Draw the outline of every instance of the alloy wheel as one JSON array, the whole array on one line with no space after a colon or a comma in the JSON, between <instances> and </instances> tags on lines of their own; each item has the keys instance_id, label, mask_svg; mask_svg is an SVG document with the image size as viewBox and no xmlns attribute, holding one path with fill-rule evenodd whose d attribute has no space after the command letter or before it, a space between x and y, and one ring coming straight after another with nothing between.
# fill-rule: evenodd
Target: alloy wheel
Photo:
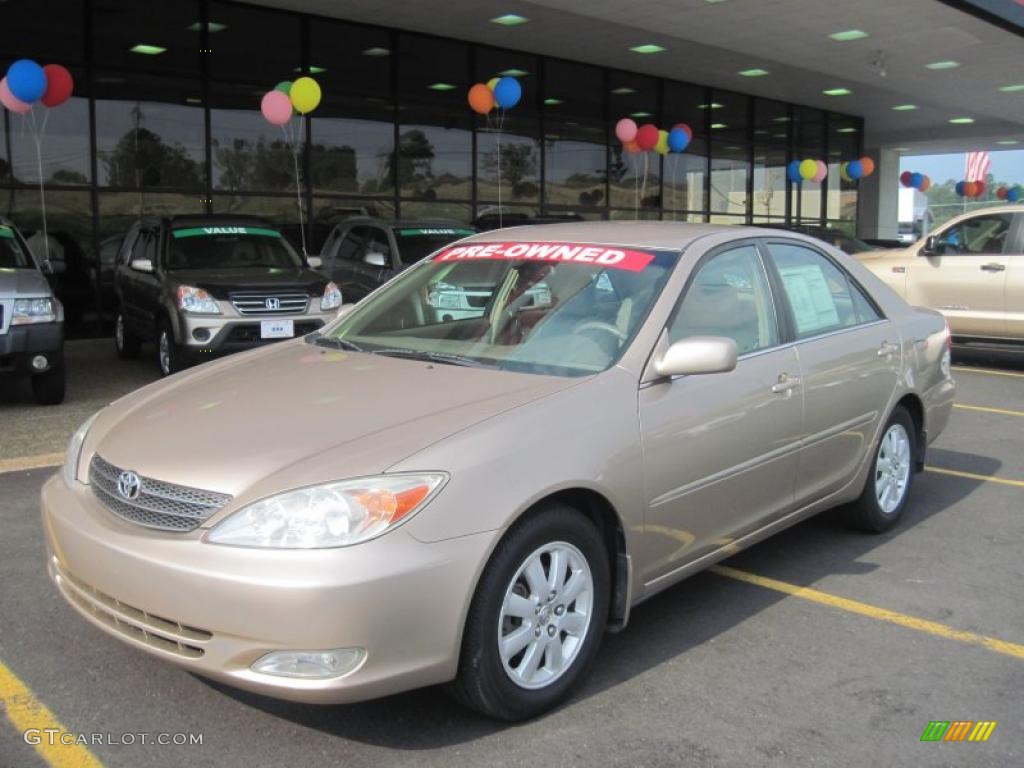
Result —
<instances>
[{"instance_id":1,"label":"alloy wheel","mask_svg":"<svg viewBox=\"0 0 1024 768\"><path fill-rule=\"evenodd\" d=\"M909 436L902 424L896 423L890 426L881 440L875 467L875 489L878 506L883 513L888 515L894 513L903 501L907 489L911 471L911 445Z\"/></svg>"}]
</instances>

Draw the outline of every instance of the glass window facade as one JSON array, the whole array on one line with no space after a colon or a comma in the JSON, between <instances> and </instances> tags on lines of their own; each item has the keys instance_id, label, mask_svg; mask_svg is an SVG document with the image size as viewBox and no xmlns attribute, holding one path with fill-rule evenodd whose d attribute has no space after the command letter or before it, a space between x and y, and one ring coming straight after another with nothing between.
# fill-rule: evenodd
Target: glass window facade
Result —
<instances>
[{"instance_id":1,"label":"glass window facade","mask_svg":"<svg viewBox=\"0 0 1024 768\"><path fill-rule=\"evenodd\" d=\"M332 224L351 214L453 218L465 222L499 210L520 215L575 214L587 219L663 218L684 221L828 223L849 228L856 219L857 188L839 178L839 163L861 155L862 120L693 84L443 38L218 0L38 0L33 3L0 3L0 25L9 44L0 56L0 69L22 56L66 64L76 78L75 96L48 118L42 167L50 227L72 240L87 262L104 239L118 233L139 215L201 211L258 213L275 219L299 244L298 202L302 204L310 250L316 251ZM0 211L30 234L38 225L38 167L33 140L19 117L4 111L0 123ZM308 120L294 120L298 146L260 116L262 93L303 73L313 74L323 88L323 101ZM613 123L625 116L666 129L685 121L694 138L684 154L626 154L614 136ZM524 90L516 108L479 117L465 104L468 86L505 74L517 76ZM787 161L807 157L827 159L830 176L822 183L789 184L784 176ZM52 18L77 21L52 27Z\"/></svg>"}]
</instances>

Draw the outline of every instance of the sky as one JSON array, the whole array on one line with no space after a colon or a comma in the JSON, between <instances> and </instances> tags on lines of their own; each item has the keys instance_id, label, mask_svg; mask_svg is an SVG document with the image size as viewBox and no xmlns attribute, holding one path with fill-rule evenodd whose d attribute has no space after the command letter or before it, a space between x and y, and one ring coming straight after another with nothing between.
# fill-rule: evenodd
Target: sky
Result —
<instances>
[{"instance_id":1,"label":"sky","mask_svg":"<svg viewBox=\"0 0 1024 768\"><path fill-rule=\"evenodd\" d=\"M965 176L965 153L954 153L934 155L905 155L901 157L900 166L901 173L906 170L921 172L931 177L933 183L940 184L950 179L963 180ZM1024 150L991 151L991 172L997 181L1024 184Z\"/></svg>"}]
</instances>

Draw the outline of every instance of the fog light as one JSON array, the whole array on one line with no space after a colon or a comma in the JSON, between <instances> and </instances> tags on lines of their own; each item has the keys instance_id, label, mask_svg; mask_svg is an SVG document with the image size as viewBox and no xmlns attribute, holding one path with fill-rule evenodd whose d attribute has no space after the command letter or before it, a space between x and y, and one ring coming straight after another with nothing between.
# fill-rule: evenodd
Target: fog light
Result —
<instances>
[{"instance_id":1,"label":"fog light","mask_svg":"<svg viewBox=\"0 0 1024 768\"><path fill-rule=\"evenodd\" d=\"M262 674L292 678L313 679L322 679L340 677L354 670L361 662L366 655L362 648L349 648L323 651L280 651L268 653L251 665L253 671Z\"/></svg>"},{"instance_id":2,"label":"fog light","mask_svg":"<svg viewBox=\"0 0 1024 768\"><path fill-rule=\"evenodd\" d=\"M197 328L193 330L192 335L195 340L201 342L207 341L210 337L210 331L205 328Z\"/></svg>"},{"instance_id":3,"label":"fog light","mask_svg":"<svg viewBox=\"0 0 1024 768\"><path fill-rule=\"evenodd\" d=\"M43 355L37 355L32 358L31 363L32 367L37 371L44 371L49 365L48 359Z\"/></svg>"}]
</instances>

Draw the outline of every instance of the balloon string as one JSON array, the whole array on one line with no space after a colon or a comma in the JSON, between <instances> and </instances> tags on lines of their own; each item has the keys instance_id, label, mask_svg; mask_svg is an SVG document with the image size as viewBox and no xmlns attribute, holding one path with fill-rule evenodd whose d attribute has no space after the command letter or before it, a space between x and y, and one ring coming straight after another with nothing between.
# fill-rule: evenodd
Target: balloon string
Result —
<instances>
[{"instance_id":1,"label":"balloon string","mask_svg":"<svg viewBox=\"0 0 1024 768\"><path fill-rule=\"evenodd\" d=\"M303 255L308 258L301 190L301 178L299 164L299 158L300 148L297 142L298 128L289 120L287 129L282 125L282 130L292 154L296 188L297 207L300 227L300 236ZM290 128L295 139L290 138L288 129ZM299 119L304 124L305 116Z\"/></svg>"},{"instance_id":2,"label":"balloon string","mask_svg":"<svg viewBox=\"0 0 1024 768\"><path fill-rule=\"evenodd\" d=\"M502 183L501 168L502 164L501 149L501 125L503 122L503 113L499 115L499 125L495 134L496 138L497 154L497 175L498 187L497 194L498 208L499 228L503 227L502 196Z\"/></svg>"},{"instance_id":3,"label":"balloon string","mask_svg":"<svg viewBox=\"0 0 1024 768\"><path fill-rule=\"evenodd\" d=\"M40 196L41 216L44 250L44 263L49 263L50 255L46 208L41 145L46 123L45 118L48 118L48 113L46 114L41 128L37 125L34 106L29 112L32 129L32 134L36 150L38 180Z\"/></svg>"},{"instance_id":4,"label":"balloon string","mask_svg":"<svg viewBox=\"0 0 1024 768\"><path fill-rule=\"evenodd\" d=\"M634 155L627 155L627 158L632 157L636 158L633 164L635 166L632 170L634 178L634 200L635 204L634 215L635 220L639 218L639 204L640 194L639 183L640 177L639 158ZM627 168L630 163L627 160Z\"/></svg>"},{"instance_id":5,"label":"balloon string","mask_svg":"<svg viewBox=\"0 0 1024 768\"><path fill-rule=\"evenodd\" d=\"M676 174L678 163L678 155L673 155L670 161L672 165L671 174L672 204L672 219L674 222L677 218L676 214L677 210L676 199Z\"/></svg>"},{"instance_id":6,"label":"balloon string","mask_svg":"<svg viewBox=\"0 0 1024 768\"><path fill-rule=\"evenodd\" d=\"M646 187L649 168L649 156L648 152L644 152L644 166L643 179L641 187L641 203L646 195Z\"/></svg>"}]
</instances>

